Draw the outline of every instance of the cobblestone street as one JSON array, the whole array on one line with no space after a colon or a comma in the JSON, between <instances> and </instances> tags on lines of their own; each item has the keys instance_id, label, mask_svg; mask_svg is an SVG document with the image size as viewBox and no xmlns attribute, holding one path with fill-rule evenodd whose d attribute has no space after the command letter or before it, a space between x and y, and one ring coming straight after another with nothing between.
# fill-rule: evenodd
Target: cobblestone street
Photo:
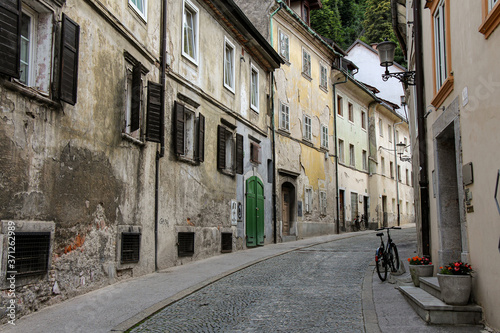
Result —
<instances>
[{"instance_id":1,"label":"cobblestone street","mask_svg":"<svg viewBox=\"0 0 500 333\"><path fill-rule=\"evenodd\" d=\"M363 278L373 258L374 252L380 242L374 233L368 234L318 245L295 251L264 261L229 276L165 308L132 330L132 332L364 332L362 301ZM391 234L402 252L413 252L415 245L415 229L394 230Z\"/></svg>"}]
</instances>

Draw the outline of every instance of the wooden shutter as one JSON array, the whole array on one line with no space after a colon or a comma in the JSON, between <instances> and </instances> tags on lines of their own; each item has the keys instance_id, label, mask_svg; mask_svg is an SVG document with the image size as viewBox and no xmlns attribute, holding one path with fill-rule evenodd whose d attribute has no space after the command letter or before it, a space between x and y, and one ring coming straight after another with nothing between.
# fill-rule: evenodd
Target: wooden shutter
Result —
<instances>
[{"instance_id":1,"label":"wooden shutter","mask_svg":"<svg viewBox=\"0 0 500 333\"><path fill-rule=\"evenodd\" d=\"M134 66L132 76L132 83L131 120L131 126L130 131L132 132L140 128L140 123L141 98L142 87L141 72L141 65L142 64L138 63Z\"/></svg>"},{"instance_id":2,"label":"wooden shutter","mask_svg":"<svg viewBox=\"0 0 500 333\"><path fill-rule=\"evenodd\" d=\"M242 135L238 134L236 134L236 173L239 174L243 174L244 164L243 155L243 142L244 140Z\"/></svg>"},{"instance_id":3,"label":"wooden shutter","mask_svg":"<svg viewBox=\"0 0 500 333\"><path fill-rule=\"evenodd\" d=\"M148 81L148 98L147 102L148 106L148 110L146 121L146 140L153 142L161 143L161 134L163 130L161 127L161 123L162 111L163 107L161 103L161 99L162 85L154 82Z\"/></svg>"},{"instance_id":4,"label":"wooden shutter","mask_svg":"<svg viewBox=\"0 0 500 333\"><path fill-rule=\"evenodd\" d=\"M219 125L218 126L218 133L217 138L218 136L217 149L217 168L220 169L225 169L226 167L225 163L226 157L226 130L223 126Z\"/></svg>"},{"instance_id":5,"label":"wooden shutter","mask_svg":"<svg viewBox=\"0 0 500 333\"><path fill-rule=\"evenodd\" d=\"M184 105L177 102L175 102L174 109L174 135L175 153L179 155L185 155L185 141L184 134L185 130L184 109Z\"/></svg>"},{"instance_id":6,"label":"wooden shutter","mask_svg":"<svg viewBox=\"0 0 500 333\"><path fill-rule=\"evenodd\" d=\"M79 42L79 35L80 29L78 25L64 14L63 13L62 24L61 51L60 58L60 71L59 94L61 100L69 104L74 105L77 100L77 84L78 64ZM103 73L103 75L107 75L109 73Z\"/></svg>"},{"instance_id":7,"label":"wooden shutter","mask_svg":"<svg viewBox=\"0 0 500 333\"><path fill-rule=\"evenodd\" d=\"M246 230L246 243L247 247L253 247L257 245L257 228L256 224L257 220L257 195L255 192L256 188L255 184L256 180L256 177L250 177L246 182L246 216L246 224L245 222Z\"/></svg>"},{"instance_id":8,"label":"wooden shutter","mask_svg":"<svg viewBox=\"0 0 500 333\"><path fill-rule=\"evenodd\" d=\"M198 146L197 153L196 157L197 161L202 162L204 161L204 152L205 132L205 118L200 112L198 119L198 131L197 142Z\"/></svg>"},{"instance_id":9,"label":"wooden shutter","mask_svg":"<svg viewBox=\"0 0 500 333\"><path fill-rule=\"evenodd\" d=\"M20 62L20 42L21 20L21 0L2 0L0 3L0 73L13 77L19 78Z\"/></svg>"}]
</instances>

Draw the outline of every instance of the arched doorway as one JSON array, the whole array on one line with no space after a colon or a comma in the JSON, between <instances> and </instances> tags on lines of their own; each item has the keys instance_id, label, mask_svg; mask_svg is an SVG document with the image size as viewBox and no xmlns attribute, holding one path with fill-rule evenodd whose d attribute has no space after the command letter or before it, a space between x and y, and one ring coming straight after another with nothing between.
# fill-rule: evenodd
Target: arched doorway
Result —
<instances>
[{"instance_id":1,"label":"arched doorway","mask_svg":"<svg viewBox=\"0 0 500 333\"><path fill-rule=\"evenodd\" d=\"M285 182L282 186L281 191L281 205L282 209L281 213L282 217L282 234L286 236L290 235L290 231L293 227L293 223L295 200L296 195L295 194L295 189L294 185L289 182Z\"/></svg>"}]
</instances>

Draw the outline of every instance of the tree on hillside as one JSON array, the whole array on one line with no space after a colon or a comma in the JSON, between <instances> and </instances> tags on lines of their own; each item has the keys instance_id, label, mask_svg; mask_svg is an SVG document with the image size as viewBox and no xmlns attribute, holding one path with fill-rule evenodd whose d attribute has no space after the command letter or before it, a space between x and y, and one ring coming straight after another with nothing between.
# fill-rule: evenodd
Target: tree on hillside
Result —
<instances>
[{"instance_id":1,"label":"tree on hillside","mask_svg":"<svg viewBox=\"0 0 500 333\"><path fill-rule=\"evenodd\" d=\"M337 4L337 0L322 0L323 8L318 10L311 11L311 27L318 33L322 36L333 40L338 44L343 44L342 27L339 10Z\"/></svg>"}]
</instances>

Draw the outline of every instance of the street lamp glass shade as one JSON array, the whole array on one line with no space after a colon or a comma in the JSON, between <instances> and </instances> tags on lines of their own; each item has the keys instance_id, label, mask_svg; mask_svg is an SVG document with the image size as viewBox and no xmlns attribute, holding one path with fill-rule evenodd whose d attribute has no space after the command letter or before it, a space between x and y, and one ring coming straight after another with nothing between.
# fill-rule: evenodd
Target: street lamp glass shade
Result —
<instances>
[{"instance_id":1,"label":"street lamp glass shade","mask_svg":"<svg viewBox=\"0 0 500 333\"><path fill-rule=\"evenodd\" d=\"M400 142L401 143L397 143L396 146L397 154L399 154L401 156L403 154L406 147L404 143Z\"/></svg>"},{"instance_id":2,"label":"street lamp glass shade","mask_svg":"<svg viewBox=\"0 0 500 333\"><path fill-rule=\"evenodd\" d=\"M396 43L395 43L391 41L385 41L378 44L377 49L379 55L380 63L381 66L384 67L392 66L393 65L396 46Z\"/></svg>"}]
</instances>

